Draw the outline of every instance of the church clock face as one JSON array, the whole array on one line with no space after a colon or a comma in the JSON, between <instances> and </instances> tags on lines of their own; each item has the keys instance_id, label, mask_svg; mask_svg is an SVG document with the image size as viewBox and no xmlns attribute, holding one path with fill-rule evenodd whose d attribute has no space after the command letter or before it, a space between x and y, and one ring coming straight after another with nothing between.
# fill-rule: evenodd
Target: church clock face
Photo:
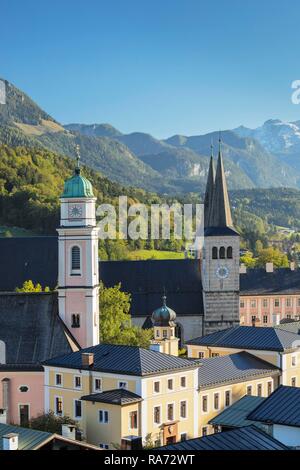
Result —
<instances>
[{"instance_id":1,"label":"church clock face","mask_svg":"<svg viewBox=\"0 0 300 470\"><path fill-rule=\"evenodd\" d=\"M81 206L77 204L73 204L69 206L68 210L69 218L75 219L80 218L82 218L83 210Z\"/></svg>"},{"instance_id":2,"label":"church clock face","mask_svg":"<svg viewBox=\"0 0 300 470\"><path fill-rule=\"evenodd\" d=\"M219 266L216 272L217 277L222 280L227 278L229 275L229 269L225 266Z\"/></svg>"}]
</instances>

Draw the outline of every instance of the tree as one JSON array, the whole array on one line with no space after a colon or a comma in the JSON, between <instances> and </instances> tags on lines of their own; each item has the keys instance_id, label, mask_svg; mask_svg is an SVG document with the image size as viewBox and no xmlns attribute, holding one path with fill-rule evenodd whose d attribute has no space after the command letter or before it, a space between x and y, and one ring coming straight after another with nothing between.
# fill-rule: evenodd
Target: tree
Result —
<instances>
[{"instance_id":1,"label":"tree","mask_svg":"<svg viewBox=\"0 0 300 470\"><path fill-rule=\"evenodd\" d=\"M254 268L256 263L256 261L253 257L253 255L251 252L247 252L247 253L240 257L240 262L246 266L246 267L250 268Z\"/></svg>"},{"instance_id":2,"label":"tree","mask_svg":"<svg viewBox=\"0 0 300 470\"><path fill-rule=\"evenodd\" d=\"M148 348L153 334L152 329L146 330L131 324L130 307L131 297L128 293L121 291L121 283L113 287L107 288L100 282L100 341L104 343L130 345Z\"/></svg>"},{"instance_id":3,"label":"tree","mask_svg":"<svg viewBox=\"0 0 300 470\"><path fill-rule=\"evenodd\" d=\"M48 286L45 287L43 291L41 284L37 283L38 284L34 284L32 280L29 280L24 282L22 287L20 288L17 287L15 290L17 292L50 292L50 290Z\"/></svg>"},{"instance_id":4,"label":"tree","mask_svg":"<svg viewBox=\"0 0 300 470\"><path fill-rule=\"evenodd\" d=\"M289 265L288 259L287 255L283 253L279 250L276 248L270 247L261 250L257 259L256 260L256 266L259 267L265 267L265 263L271 262L273 263L275 267L288 267Z\"/></svg>"},{"instance_id":5,"label":"tree","mask_svg":"<svg viewBox=\"0 0 300 470\"><path fill-rule=\"evenodd\" d=\"M49 411L48 413L44 413L37 416L29 421L28 426L30 428L38 430L52 433L61 434L62 430L62 425L67 424L76 425L76 421L67 416L62 416L60 417L55 415L53 411Z\"/></svg>"}]
</instances>

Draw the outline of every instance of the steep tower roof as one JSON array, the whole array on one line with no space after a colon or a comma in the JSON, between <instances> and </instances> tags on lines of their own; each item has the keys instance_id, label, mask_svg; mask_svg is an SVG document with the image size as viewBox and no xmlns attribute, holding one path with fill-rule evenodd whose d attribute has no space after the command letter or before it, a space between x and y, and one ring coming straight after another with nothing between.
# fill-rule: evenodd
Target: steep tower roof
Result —
<instances>
[{"instance_id":1,"label":"steep tower roof","mask_svg":"<svg viewBox=\"0 0 300 470\"><path fill-rule=\"evenodd\" d=\"M215 180L215 172L213 156L213 147L211 144L211 154L209 166L207 182L204 200L204 226L207 227L209 226L210 211L211 209L213 199L213 195Z\"/></svg>"},{"instance_id":2,"label":"steep tower roof","mask_svg":"<svg viewBox=\"0 0 300 470\"><path fill-rule=\"evenodd\" d=\"M217 166L215 180L213 196L211 209L209 213L209 222L208 226L216 228L232 228L233 225L230 206L227 187L225 174L224 170L222 154L221 149L221 140L219 140L219 150Z\"/></svg>"}]
</instances>

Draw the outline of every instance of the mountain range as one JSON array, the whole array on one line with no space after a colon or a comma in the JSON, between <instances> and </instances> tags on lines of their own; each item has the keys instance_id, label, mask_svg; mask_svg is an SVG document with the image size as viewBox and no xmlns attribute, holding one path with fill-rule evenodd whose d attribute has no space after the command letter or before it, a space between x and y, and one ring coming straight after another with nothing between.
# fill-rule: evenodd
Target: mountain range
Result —
<instances>
[{"instance_id":1,"label":"mountain range","mask_svg":"<svg viewBox=\"0 0 300 470\"><path fill-rule=\"evenodd\" d=\"M163 194L175 194L191 192L203 192L207 174L211 142L218 143L218 132L213 132L203 135L189 136L175 135L163 140L157 139L149 134L138 132L125 134L109 124L87 124L75 123L63 125L40 108L29 96L4 79L6 87L6 105L0 104L0 143L15 146L39 147L75 158L76 143L80 145L82 162L88 166L99 171L111 180L125 185L138 187ZM291 187L296 188L300 187L300 122L286 123L277 119L268 121L256 129L251 129L241 126L235 129L222 131L222 149L229 187L233 189L250 188Z\"/></svg>"}]
</instances>

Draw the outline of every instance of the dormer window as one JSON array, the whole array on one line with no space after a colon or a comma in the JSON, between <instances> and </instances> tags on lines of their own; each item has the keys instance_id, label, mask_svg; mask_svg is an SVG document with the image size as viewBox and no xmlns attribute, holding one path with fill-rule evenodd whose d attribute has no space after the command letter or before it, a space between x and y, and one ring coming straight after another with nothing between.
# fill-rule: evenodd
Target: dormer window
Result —
<instances>
[{"instance_id":1,"label":"dormer window","mask_svg":"<svg viewBox=\"0 0 300 470\"><path fill-rule=\"evenodd\" d=\"M79 246L73 246L71 250L71 275L80 275L81 273L81 251Z\"/></svg>"}]
</instances>

